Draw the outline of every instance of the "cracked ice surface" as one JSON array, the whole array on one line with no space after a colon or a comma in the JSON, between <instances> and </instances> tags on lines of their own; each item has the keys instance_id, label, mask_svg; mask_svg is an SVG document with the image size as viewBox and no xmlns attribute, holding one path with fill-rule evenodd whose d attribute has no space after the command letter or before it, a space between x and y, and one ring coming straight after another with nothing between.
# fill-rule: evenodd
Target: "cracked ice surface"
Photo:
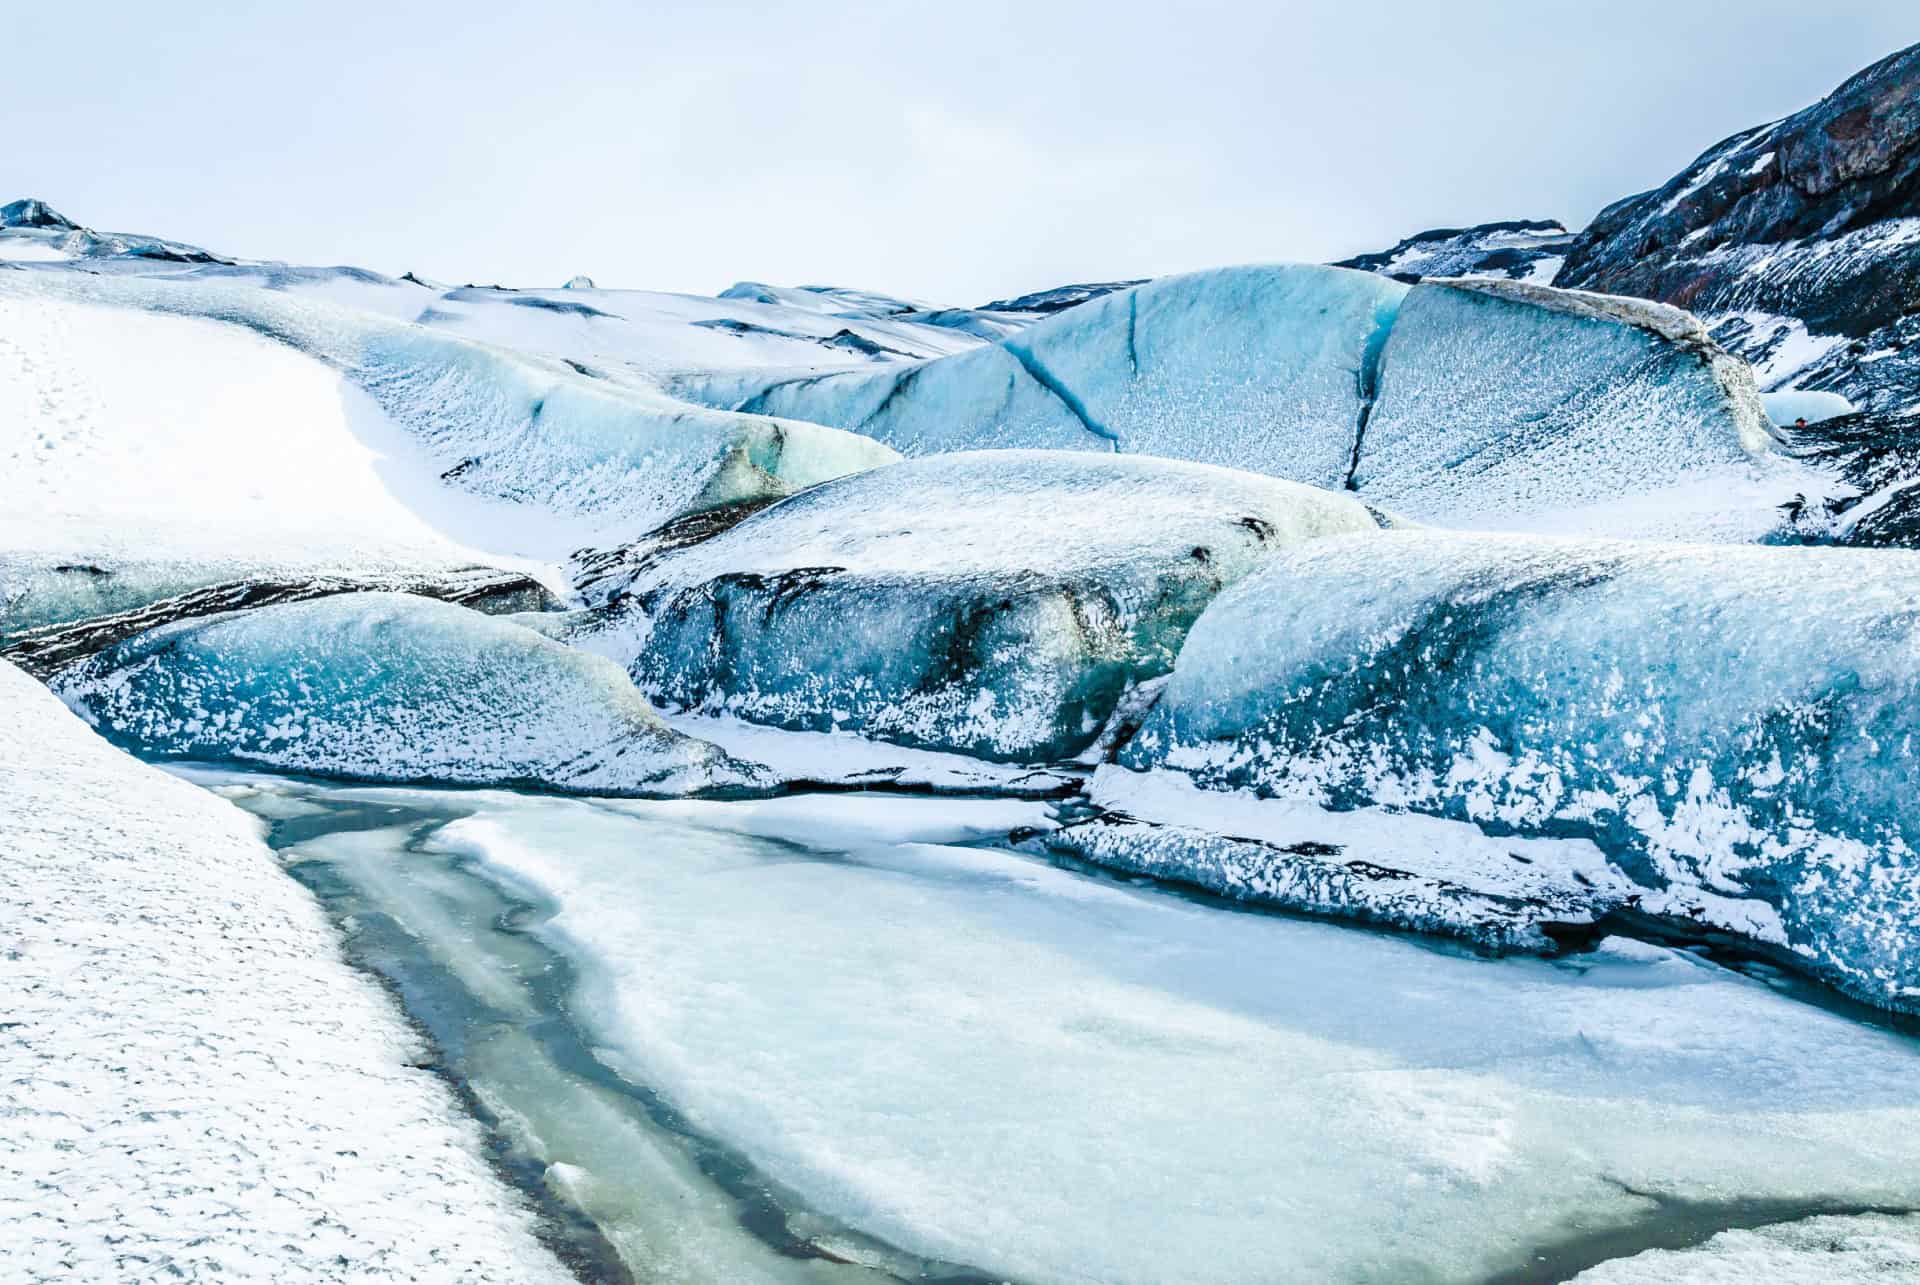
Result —
<instances>
[{"instance_id":1,"label":"cracked ice surface","mask_svg":"<svg viewBox=\"0 0 1920 1285\"><path fill-rule=\"evenodd\" d=\"M1644 1220L1652 1204L1627 1188L1707 1201L1727 1196L1908 1205L1920 1198L1920 1122L1912 1041L1790 1000L1685 954L1616 940L1563 962L1445 955L1403 939L1222 909L1071 873L1003 850L946 845L1037 821L1035 805L815 796L751 803L597 803L493 795L457 798L469 815L399 861L478 857L487 876L551 899L557 914L534 931L583 964L583 989L574 1006L623 1075L651 1087L825 1214L908 1249L1019 1278L1065 1282L1471 1279L1529 1262L1530 1246ZM351 797L435 806L451 797L434 791L358 791Z\"/></svg>"},{"instance_id":2,"label":"cracked ice surface","mask_svg":"<svg viewBox=\"0 0 1920 1285\"><path fill-rule=\"evenodd\" d=\"M1318 542L1290 552L1221 595L1195 624L1160 701L1120 760L1131 768L1177 767L1203 785L1346 809L1377 805L1475 823L1493 832L1589 838L1651 895L1641 908L1706 923L1791 952L1806 969L1876 1003L1912 1007L1920 997L1920 890L1913 853L1920 831L1910 786L1920 694L1920 554L1827 549L1739 548L1424 532Z\"/></svg>"},{"instance_id":3,"label":"cracked ice surface","mask_svg":"<svg viewBox=\"0 0 1920 1285\"><path fill-rule=\"evenodd\" d=\"M533 1218L488 1170L476 1128L433 1074L414 1065L425 1052L385 995L346 966L317 905L283 873L237 809L110 748L19 670L0 662L0 844L6 876L0 891L0 994L0 1225L7 1229L0 1274L17 1281L164 1281L211 1278L266 1281L561 1282L571 1279L532 1238Z\"/></svg>"}]
</instances>

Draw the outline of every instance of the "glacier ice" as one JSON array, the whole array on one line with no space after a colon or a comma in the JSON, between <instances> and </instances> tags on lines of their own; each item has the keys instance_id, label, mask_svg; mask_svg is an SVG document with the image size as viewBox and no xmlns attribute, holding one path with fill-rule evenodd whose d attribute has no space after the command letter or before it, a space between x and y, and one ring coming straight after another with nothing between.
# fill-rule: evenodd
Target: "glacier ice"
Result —
<instances>
[{"instance_id":1,"label":"glacier ice","mask_svg":"<svg viewBox=\"0 0 1920 1285\"><path fill-rule=\"evenodd\" d=\"M1911 790L1920 676L1920 558L1906 553L1570 540L1423 531L1319 542L1291 551L1221 595L1195 624L1160 700L1119 760L1131 768L1176 767L1202 785L1344 809L1377 805L1474 823L1490 833L1589 838L1646 894L1628 901L1643 911L1733 932L1874 1003L1920 1008L1920 885L1912 846L1920 836Z\"/></svg>"},{"instance_id":2,"label":"glacier ice","mask_svg":"<svg viewBox=\"0 0 1920 1285\"><path fill-rule=\"evenodd\" d=\"M1617 939L1563 960L1481 958L1321 924L1229 911L1150 888L1120 885L992 848L947 846L1033 821L1034 805L836 795L748 803L620 802L301 786L302 796L466 813L414 845L391 831L379 867L402 875L439 860L543 904L527 929L578 964L581 982L567 1009L626 1082L647 1086L825 1216L915 1253L974 1265L990 1279L1123 1282L1480 1280L1525 1269L1567 1239L1604 1232L1635 1248L1668 1231L1657 1200L1714 1202L1731 1192L1797 1209L1835 1203L1910 1205L1920 1196L1920 1140L1912 1041L1793 1000L1685 953Z\"/></svg>"},{"instance_id":3,"label":"glacier ice","mask_svg":"<svg viewBox=\"0 0 1920 1285\"><path fill-rule=\"evenodd\" d=\"M89 722L119 744L154 756L247 763L333 776L459 784L523 784L583 792L650 795L758 790L772 785L772 774L665 726L614 663L574 651L510 622L438 601L398 594L344 594L166 626L134 637L58 674L53 686Z\"/></svg>"},{"instance_id":4,"label":"glacier ice","mask_svg":"<svg viewBox=\"0 0 1920 1285\"><path fill-rule=\"evenodd\" d=\"M1826 482L1775 452L1748 368L1719 349L1690 315L1661 305L1505 281L1429 281L1413 287L1370 273L1304 264L1224 269L1158 280L1084 303L991 346L934 361L865 372L687 374L667 385L691 400L841 426L885 441L909 455L978 447L1038 447L1147 453L1228 465L1327 487L1349 487L1371 502L1435 524L1752 540L1779 526L1777 506Z\"/></svg>"},{"instance_id":5,"label":"glacier ice","mask_svg":"<svg viewBox=\"0 0 1920 1285\"><path fill-rule=\"evenodd\" d=\"M1072 307L994 345L928 363L880 372L678 381L671 387L682 395L747 410L839 426L880 439L910 455L978 448L1037 447L1160 455L1253 470L1325 487L1341 487L1351 465L1353 432L1369 389L1370 365L1407 287L1376 275L1305 265L1230 268L1161 279Z\"/></svg>"},{"instance_id":6,"label":"glacier ice","mask_svg":"<svg viewBox=\"0 0 1920 1285\"><path fill-rule=\"evenodd\" d=\"M844 477L773 504L700 543L664 549L649 541L621 584L599 589L618 600L608 640L582 644L626 660L637 683L663 704L803 730L847 730L901 743L1017 761L1065 757L1088 745L1129 685L1169 669L1186 628L1216 592L1294 542L1325 534L1376 529L1367 508L1352 498L1258 475L1175 461L1037 450L943 454Z\"/></svg>"},{"instance_id":7,"label":"glacier ice","mask_svg":"<svg viewBox=\"0 0 1920 1285\"><path fill-rule=\"evenodd\" d=\"M1756 539L1779 525L1777 506L1813 484L1808 475L1771 451L1770 427L1747 366L1715 346L1697 320L1674 307L1514 282L1458 281L1417 285L1402 304L1381 358L1378 392L1360 437L1352 483L1362 496L1411 518L1449 525L1507 528L1550 525L1596 533Z\"/></svg>"}]
</instances>

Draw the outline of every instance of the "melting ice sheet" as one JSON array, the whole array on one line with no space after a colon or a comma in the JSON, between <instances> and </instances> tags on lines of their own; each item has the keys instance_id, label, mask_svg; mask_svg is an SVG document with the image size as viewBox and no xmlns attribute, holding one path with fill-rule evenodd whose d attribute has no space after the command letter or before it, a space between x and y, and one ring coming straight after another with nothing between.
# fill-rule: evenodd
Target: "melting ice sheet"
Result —
<instances>
[{"instance_id":1,"label":"melting ice sheet","mask_svg":"<svg viewBox=\"0 0 1920 1285\"><path fill-rule=\"evenodd\" d=\"M257 778L202 777L265 816L396 806L430 822L332 834L310 824L286 855L360 884L455 968L488 977L487 938L435 920L460 881L506 890L525 907L520 929L578 970L564 1008L607 1073L658 1096L826 1226L856 1261L965 1263L994 1277L1052 1281L1550 1281L1649 1246L1699 1243L1723 1227L1920 1202L1920 1050L1904 1036L1791 1000L1690 955L1618 940L1566 961L1488 960L1352 929L1241 912L979 846L1018 825L1047 824L1042 804L837 795L742 803L609 803L476 792L322 787ZM574 1128L582 1143L547 1146L547 1186L589 1191L609 1176L581 1157L612 1134ZM739 1250L740 1279L853 1270ZM699 1183L681 1173L659 1199L687 1223L699 1223Z\"/></svg>"}]
</instances>

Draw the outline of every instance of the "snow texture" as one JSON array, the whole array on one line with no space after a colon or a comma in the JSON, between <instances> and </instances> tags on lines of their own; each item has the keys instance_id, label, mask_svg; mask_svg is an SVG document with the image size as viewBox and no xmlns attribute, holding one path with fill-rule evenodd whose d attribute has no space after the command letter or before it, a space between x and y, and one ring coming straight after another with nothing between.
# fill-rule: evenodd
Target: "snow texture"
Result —
<instances>
[{"instance_id":1,"label":"snow texture","mask_svg":"<svg viewBox=\"0 0 1920 1285\"><path fill-rule=\"evenodd\" d=\"M10 1281L561 1282L571 1279L533 1238L533 1219L486 1166L477 1130L438 1079L419 1065L425 1051L384 994L345 965L319 909L276 865L245 816L208 793L138 763L93 736L36 683L0 662L0 846L7 875L0 896L0 990L8 997L0 1034L0 1274Z\"/></svg>"},{"instance_id":2,"label":"snow texture","mask_svg":"<svg viewBox=\"0 0 1920 1285\"><path fill-rule=\"evenodd\" d=\"M1379 390L1357 451L1353 485L1364 498L1419 521L1507 529L1544 527L1608 534L1752 541L1780 525L1779 505L1810 486L1807 471L1772 453L1769 426L1747 367L1718 348L1691 315L1665 305L1508 282L1425 282L1407 295L1382 354Z\"/></svg>"},{"instance_id":3,"label":"snow texture","mask_svg":"<svg viewBox=\"0 0 1920 1285\"><path fill-rule=\"evenodd\" d=\"M1774 1285L1893 1285L1920 1280L1920 1215L1829 1216L1720 1233L1701 1246L1680 1250L1654 1250L1601 1264L1573 1278L1569 1285Z\"/></svg>"},{"instance_id":4,"label":"snow texture","mask_svg":"<svg viewBox=\"0 0 1920 1285\"><path fill-rule=\"evenodd\" d=\"M522 354L289 292L227 282L85 275L49 270L0 274L0 301L16 303L28 317L49 299L223 321L273 339L320 363L330 406L341 376L354 394L346 413L361 417L368 409L401 430L415 456L427 464L422 508L431 510L447 491L505 521L491 538L526 556L554 562L581 543L613 542L686 511L755 496L775 495L895 458L894 452L862 437L818 426L707 410L671 400L641 379L618 379L562 361Z\"/></svg>"},{"instance_id":5,"label":"snow texture","mask_svg":"<svg viewBox=\"0 0 1920 1285\"><path fill-rule=\"evenodd\" d=\"M59 675L55 687L73 708L112 739L147 755L240 762L326 775L389 781L528 785L581 792L669 796L698 791L748 791L772 785L772 774L665 727L615 663L565 647L508 621L431 599L384 593L338 595L162 627L134 637Z\"/></svg>"},{"instance_id":6,"label":"snow texture","mask_svg":"<svg viewBox=\"0 0 1920 1285\"><path fill-rule=\"evenodd\" d=\"M906 1249L1014 1279L1125 1285L1132 1282L1476 1280L1531 1264L1534 1247L1659 1219L1645 1192L1710 1203L1727 1197L1908 1206L1920 1195L1920 1128L1912 1042L1784 997L1685 954L1617 940L1562 962L1442 954L1401 938L1219 908L1077 874L1000 850L945 845L1027 821L1034 805L834 797L756 804L618 803L485 796L460 800L473 814L440 830L415 854L392 837L391 862L478 858L478 871L550 910L531 929L579 963L583 985L569 1008L623 1076L653 1088L825 1215ZM433 791L381 791L391 801L431 800Z\"/></svg>"},{"instance_id":7,"label":"snow texture","mask_svg":"<svg viewBox=\"0 0 1920 1285\"><path fill-rule=\"evenodd\" d=\"M1831 549L1711 547L1387 531L1366 540L1321 541L1291 552L1222 595L1194 626L1164 694L1120 760L1132 768L1176 767L1207 788L1238 789L1341 809L1378 805L1474 823L1494 833L1591 838L1647 895L1640 909L1733 932L1876 1004L1920 1008L1920 888L1913 847L1920 835L1910 787L1920 693L1920 556Z\"/></svg>"},{"instance_id":8,"label":"snow texture","mask_svg":"<svg viewBox=\"0 0 1920 1285\"><path fill-rule=\"evenodd\" d=\"M1069 757L1093 739L1128 686L1169 670L1187 627L1216 592L1299 540L1377 528L1366 508L1352 498L1260 476L1175 461L1018 450L964 453L915 460L836 480L761 510L709 540L645 557L625 589L624 630L635 681L661 703L800 730L846 730L912 745L1028 762Z\"/></svg>"}]
</instances>

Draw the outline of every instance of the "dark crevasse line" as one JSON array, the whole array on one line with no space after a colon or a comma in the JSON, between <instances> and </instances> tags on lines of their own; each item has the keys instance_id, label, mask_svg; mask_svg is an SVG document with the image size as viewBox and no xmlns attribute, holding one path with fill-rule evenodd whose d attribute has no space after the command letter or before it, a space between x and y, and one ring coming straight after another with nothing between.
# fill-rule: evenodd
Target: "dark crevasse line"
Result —
<instances>
[{"instance_id":1,"label":"dark crevasse line","mask_svg":"<svg viewBox=\"0 0 1920 1285\"><path fill-rule=\"evenodd\" d=\"M1356 480L1366 431L1377 399L1385 348L1398 316L1403 297L1389 302L1384 300L1376 304L1373 328L1363 349L1361 362L1356 372L1357 390L1361 403L1355 426L1347 473L1343 484L1346 491L1358 491Z\"/></svg>"},{"instance_id":2,"label":"dark crevasse line","mask_svg":"<svg viewBox=\"0 0 1920 1285\"><path fill-rule=\"evenodd\" d=\"M1003 342L1003 348L1019 362L1026 374L1061 403L1079 422L1087 432L1109 443L1113 453L1119 453L1121 445L1119 435L1094 418L1082 399L1053 374L1040 359L1024 342L1010 339ZM1132 335L1130 324L1129 333L1130 348Z\"/></svg>"}]
</instances>

